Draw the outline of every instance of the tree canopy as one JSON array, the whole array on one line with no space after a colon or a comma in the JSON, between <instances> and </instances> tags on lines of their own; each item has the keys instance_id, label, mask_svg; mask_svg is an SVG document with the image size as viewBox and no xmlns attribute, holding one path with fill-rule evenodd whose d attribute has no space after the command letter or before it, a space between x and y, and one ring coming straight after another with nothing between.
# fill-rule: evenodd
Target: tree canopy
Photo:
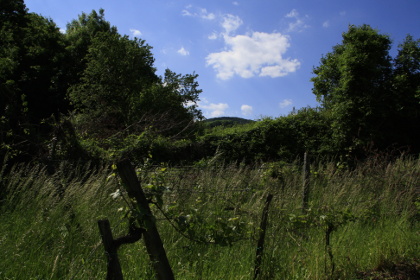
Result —
<instances>
[{"instance_id":1,"label":"tree canopy","mask_svg":"<svg viewBox=\"0 0 420 280\"><path fill-rule=\"evenodd\" d=\"M418 81L414 81L416 74L415 65L419 61L415 54L419 47L411 39L402 44L398 57L394 61L390 56L391 41L388 35L381 34L368 25L356 26L350 25L348 31L344 33L342 43L333 47L333 51L322 57L320 66L314 68L313 74L317 75L311 79L314 84L313 92L325 110L329 111L332 121L333 143L337 151L345 150L349 151L377 148L385 148L393 144L402 145L413 145L413 142L402 142L392 135L396 133L412 133L408 131L400 131L401 123L412 120L404 119L409 111L418 112L418 106L414 105L410 108L400 106L401 102L408 105L404 100L410 100L411 104L415 104L416 95L415 89L406 89L410 82L396 82L406 79L412 81L412 87L418 87ZM397 122L395 118L398 111L403 115ZM411 51L405 50L409 44Z\"/></svg>"},{"instance_id":2,"label":"tree canopy","mask_svg":"<svg viewBox=\"0 0 420 280\"><path fill-rule=\"evenodd\" d=\"M8 1L0 7L1 26L0 65L1 91L0 102L0 140L2 147L2 156L6 153L33 155L48 152L48 146L43 145L56 136L55 130L61 117L71 117L79 139L107 139L116 135L121 139L132 134L140 134L147 129L168 135L177 135L189 124L202 117L197 107L200 91L196 74L181 75L167 69L164 77L159 77L156 73L152 48L143 40L120 35L117 29L105 20L104 10L93 11L89 14L82 13L78 18L69 23L65 34L61 33L53 21L36 14L28 12L23 1Z\"/></svg>"}]
</instances>

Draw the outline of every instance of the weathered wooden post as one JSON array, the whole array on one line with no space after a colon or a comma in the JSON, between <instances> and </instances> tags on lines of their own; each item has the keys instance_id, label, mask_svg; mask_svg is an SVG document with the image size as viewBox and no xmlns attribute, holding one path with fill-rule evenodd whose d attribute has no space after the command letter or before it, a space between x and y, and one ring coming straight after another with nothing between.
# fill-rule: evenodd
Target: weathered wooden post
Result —
<instances>
[{"instance_id":1,"label":"weathered wooden post","mask_svg":"<svg viewBox=\"0 0 420 280\"><path fill-rule=\"evenodd\" d=\"M118 248L114 242L109 222L106 218L105 220L98 220L98 224L105 250L108 262L107 269L107 275L106 280L123 280L122 270L120 265L117 252Z\"/></svg>"},{"instance_id":2,"label":"weathered wooden post","mask_svg":"<svg viewBox=\"0 0 420 280\"><path fill-rule=\"evenodd\" d=\"M304 159L302 173L303 188L302 201L302 211L305 213L308 208L309 194L310 190L309 185L310 172L310 168L309 157L307 152L305 152L304 155Z\"/></svg>"},{"instance_id":3,"label":"weathered wooden post","mask_svg":"<svg viewBox=\"0 0 420 280\"><path fill-rule=\"evenodd\" d=\"M142 228L144 228L143 237L150 260L155 272L156 279L161 280L170 280L174 279L174 276L168 260L158 231L156 226L154 217L149 206L149 203L142 189L134 168L128 159L126 159L117 163L117 171L122 180L123 184L126 189L128 194L132 201L134 207L139 211L137 219Z\"/></svg>"},{"instance_id":4,"label":"weathered wooden post","mask_svg":"<svg viewBox=\"0 0 420 280\"><path fill-rule=\"evenodd\" d=\"M264 246L266 230L267 227L268 215L269 206L274 195L270 194L267 197L263 210L262 219L261 218L260 229L260 235L257 246L254 273L254 280L257 279L261 269L261 265L262 261Z\"/></svg>"},{"instance_id":5,"label":"weathered wooden post","mask_svg":"<svg viewBox=\"0 0 420 280\"><path fill-rule=\"evenodd\" d=\"M107 267L107 275L106 280L123 280L122 270L120 265L117 252L119 247L124 244L134 243L139 240L140 240L144 229L138 228L134 225L134 221L130 221L129 231L128 235L124 236L114 239L111 230L109 221L106 219L102 220L98 220L99 229L105 249L106 254L108 262Z\"/></svg>"}]
</instances>

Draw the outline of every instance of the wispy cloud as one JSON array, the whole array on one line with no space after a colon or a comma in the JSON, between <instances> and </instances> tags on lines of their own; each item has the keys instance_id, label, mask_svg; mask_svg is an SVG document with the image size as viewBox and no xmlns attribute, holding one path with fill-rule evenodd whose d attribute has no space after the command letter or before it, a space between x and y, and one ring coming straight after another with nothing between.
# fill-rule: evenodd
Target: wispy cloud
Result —
<instances>
[{"instance_id":1,"label":"wispy cloud","mask_svg":"<svg viewBox=\"0 0 420 280\"><path fill-rule=\"evenodd\" d=\"M325 28L328 28L330 25L330 21L326 20L328 21L323 22L322 26Z\"/></svg>"},{"instance_id":2,"label":"wispy cloud","mask_svg":"<svg viewBox=\"0 0 420 280\"><path fill-rule=\"evenodd\" d=\"M253 112L253 107L249 105L245 105L245 104L241 106L241 109L242 115L247 116L251 115Z\"/></svg>"},{"instance_id":3,"label":"wispy cloud","mask_svg":"<svg viewBox=\"0 0 420 280\"><path fill-rule=\"evenodd\" d=\"M183 56L188 56L190 54L188 50L187 50L183 47L182 47L176 52L179 54Z\"/></svg>"},{"instance_id":4,"label":"wispy cloud","mask_svg":"<svg viewBox=\"0 0 420 280\"><path fill-rule=\"evenodd\" d=\"M295 9L294 9L284 16L293 20L293 21L289 23L287 30L287 32L300 32L309 27L305 22L308 17L309 16L303 16L305 17L300 16L299 12Z\"/></svg>"},{"instance_id":5,"label":"wispy cloud","mask_svg":"<svg viewBox=\"0 0 420 280\"><path fill-rule=\"evenodd\" d=\"M130 29L131 34L135 37L138 37L142 35L141 31L136 29Z\"/></svg>"},{"instance_id":6,"label":"wispy cloud","mask_svg":"<svg viewBox=\"0 0 420 280\"><path fill-rule=\"evenodd\" d=\"M292 99L285 99L279 103L279 107L282 108L288 107L289 106L293 104L293 103Z\"/></svg>"},{"instance_id":7,"label":"wispy cloud","mask_svg":"<svg viewBox=\"0 0 420 280\"><path fill-rule=\"evenodd\" d=\"M226 114L225 111L229 108L228 104L224 103L212 103L208 102L205 98L201 98L203 99L198 103L199 107L199 108L203 110L205 115L209 115L211 117L218 117L222 116Z\"/></svg>"},{"instance_id":8,"label":"wispy cloud","mask_svg":"<svg viewBox=\"0 0 420 280\"><path fill-rule=\"evenodd\" d=\"M226 36L227 35L237 30L243 23L243 22L240 17L234 15L228 14L223 17L222 26L225 31Z\"/></svg>"},{"instance_id":9,"label":"wispy cloud","mask_svg":"<svg viewBox=\"0 0 420 280\"><path fill-rule=\"evenodd\" d=\"M209 20L213 20L217 17L216 16L214 13L210 13L204 8L198 8L191 6L193 5L187 5L183 11L182 9L182 15L185 16L197 17L202 19Z\"/></svg>"},{"instance_id":10,"label":"wispy cloud","mask_svg":"<svg viewBox=\"0 0 420 280\"><path fill-rule=\"evenodd\" d=\"M218 38L218 34L215 32L214 32L208 36L208 39L213 40L217 39Z\"/></svg>"}]
</instances>

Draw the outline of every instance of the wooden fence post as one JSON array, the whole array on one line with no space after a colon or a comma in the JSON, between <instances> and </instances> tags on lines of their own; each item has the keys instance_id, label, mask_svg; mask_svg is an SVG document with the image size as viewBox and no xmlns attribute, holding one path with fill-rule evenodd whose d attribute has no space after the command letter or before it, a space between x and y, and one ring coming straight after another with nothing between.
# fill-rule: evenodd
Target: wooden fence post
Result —
<instances>
[{"instance_id":1,"label":"wooden fence post","mask_svg":"<svg viewBox=\"0 0 420 280\"><path fill-rule=\"evenodd\" d=\"M303 188L302 201L302 211L305 212L308 208L309 194L310 190L309 186L310 170L309 156L307 152L305 152L304 155L304 159L302 173Z\"/></svg>"},{"instance_id":2,"label":"wooden fence post","mask_svg":"<svg viewBox=\"0 0 420 280\"><path fill-rule=\"evenodd\" d=\"M107 269L107 275L106 280L123 280L123 277L121 268L117 253L118 247L115 245L111 230L109 221L107 219L103 220L98 220L98 224L100 232L105 249L106 254L108 262Z\"/></svg>"},{"instance_id":3,"label":"wooden fence post","mask_svg":"<svg viewBox=\"0 0 420 280\"><path fill-rule=\"evenodd\" d=\"M260 272L261 266L264 247L266 228L267 227L268 215L269 206L274 195L270 194L267 197L264 207L261 221L260 226L260 235L257 246L254 273L254 280L257 279L258 276Z\"/></svg>"},{"instance_id":4,"label":"wooden fence post","mask_svg":"<svg viewBox=\"0 0 420 280\"><path fill-rule=\"evenodd\" d=\"M161 280L170 280L174 279L174 276L168 260L158 231L156 226L154 217L149 206L149 203L143 191L135 170L128 159L126 159L117 163L117 171L122 180L123 184L126 189L129 196L132 199L134 207L140 211L138 219L137 217L139 223L144 229L143 235L145 244L150 260L155 272L156 279Z\"/></svg>"}]
</instances>

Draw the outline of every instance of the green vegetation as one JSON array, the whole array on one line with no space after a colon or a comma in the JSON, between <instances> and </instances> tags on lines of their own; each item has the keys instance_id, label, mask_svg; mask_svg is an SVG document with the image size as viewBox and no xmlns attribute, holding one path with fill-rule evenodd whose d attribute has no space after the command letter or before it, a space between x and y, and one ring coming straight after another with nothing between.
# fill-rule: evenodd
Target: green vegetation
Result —
<instances>
[{"instance_id":1,"label":"green vegetation","mask_svg":"<svg viewBox=\"0 0 420 280\"><path fill-rule=\"evenodd\" d=\"M261 279L356 279L357 272L366 271L389 263L417 261L419 248L419 202L416 189L420 182L420 161L412 158L400 158L392 162L377 158L349 170L333 163L315 163L311 166L309 211L301 211L301 168L297 162L292 164L276 163L251 168L246 166L224 165L208 162L206 166L182 168L155 167L144 165L138 170L145 190L154 199L162 193L162 201L151 205L176 279L250 279L253 273L255 253L263 204L268 193L275 195L270 208ZM5 194L1 202L0 247L4 257L0 259L0 278L5 279L105 279L106 262L96 222L100 218L109 218L115 238L128 232L128 215L136 214L128 210L127 197L111 169L80 165L62 164L53 177L39 166L21 165L13 167L9 175L4 174L0 177ZM143 241L121 246L119 253L124 275L128 279L150 279L152 274ZM326 232L331 229L329 246L326 246Z\"/></svg>"},{"instance_id":2,"label":"green vegetation","mask_svg":"<svg viewBox=\"0 0 420 280\"><path fill-rule=\"evenodd\" d=\"M69 23L65 34L60 33L54 22L27 10L23 1L7 0L1 8L0 82L0 158L7 157L15 162L35 160L45 162L57 160L90 160L116 158L127 155L138 160L152 152L155 162L190 163L215 156L216 151L227 161L245 162L293 160L307 150L313 155L339 158L349 162L366 158L371 154L391 149L415 154L419 153L420 93L420 40L408 35L398 47L398 54L393 59L389 54L391 39L368 25L356 26L350 25L341 43L333 47L332 51L321 58L320 65L314 68L313 91L322 106L318 108L302 108L283 117L253 121L236 118L220 118L201 121L203 116L197 106L200 91L196 73L181 75L167 69L162 77L157 76L151 47L144 40L120 35L116 27L106 20L104 10L83 13ZM188 156L180 156L186 151L190 151Z\"/></svg>"},{"instance_id":3,"label":"green vegetation","mask_svg":"<svg viewBox=\"0 0 420 280\"><path fill-rule=\"evenodd\" d=\"M253 272L261 214L267 194L273 194L260 279L355 279L374 276L377 268L401 267L418 269L420 160L420 40L408 35L393 59L389 54L391 39L368 25L350 26L341 43L321 59L320 65L314 68L313 91L322 106L318 108L302 108L282 117L253 121L237 118L223 118L204 120L197 104L200 92L196 73L181 75L166 69L163 77L157 76L151 47L144 40L122 36L105 18L104 11L84 13L68 24L66 34L60 33L54 22L27 10L22 0L4 0L0 8L0 219L0 279L105 279L106 262L97 226L97 219L108 218L115 237L125 235L132 219L137 217L112 166L122 159L130 159L135 165L143 188L147 194L176 279L251 279ZM120 247L119 254L126 279L150 279L154 276L142 241ZM309 209L302 210L302 190L301 157L306 151L311 155Z\"/></svg>"},{"instance_id":4,"label":"green vegetation","mask_svg":"<svg viewBox=\"0 0 420 280\"><path fill-rule=\"evenodd\" d=\"M206 128L212 128L220 126L225 127L229 127L246 124L254 122L254 121L246 119L235 117L220 117L216 118L213 118L204 120L203 123Z\"/></svg>"}]
</instances>

